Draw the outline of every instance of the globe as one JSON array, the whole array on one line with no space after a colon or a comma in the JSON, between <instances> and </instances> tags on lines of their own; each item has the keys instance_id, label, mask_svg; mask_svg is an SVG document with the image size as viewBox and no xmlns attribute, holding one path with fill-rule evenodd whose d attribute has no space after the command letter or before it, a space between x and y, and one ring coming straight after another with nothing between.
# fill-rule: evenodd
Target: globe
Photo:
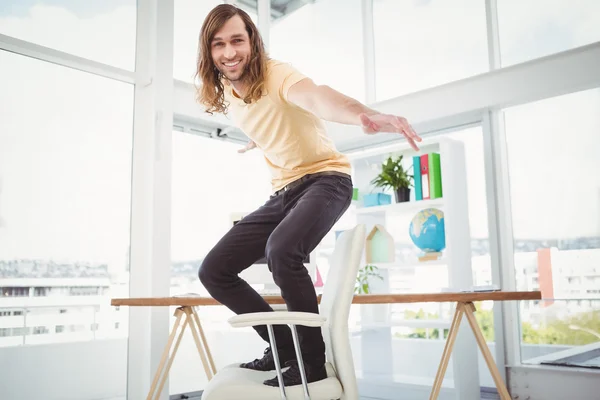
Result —
<instances>
[{"instance_id":1,"label":"globe","mask_svg":"<svg viewBox=\"0 0 600 400\"><path fill-rule=\"evenodd\" d=\"M409 234L414 244L425 253L440 252L446 248L445 237L444 214L441 210L434 208L429 208L418 211L412 219L409 228Z\"/></svg>"}]
</instances>

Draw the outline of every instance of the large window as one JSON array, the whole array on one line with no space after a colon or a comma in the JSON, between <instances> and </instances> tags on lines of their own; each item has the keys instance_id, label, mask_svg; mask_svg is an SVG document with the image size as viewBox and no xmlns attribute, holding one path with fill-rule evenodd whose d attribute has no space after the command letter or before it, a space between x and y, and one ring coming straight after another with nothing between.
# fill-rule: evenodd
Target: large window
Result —
<instances>
[{"instance_id":1,"label":"large window","mask_svg":"<svg viewBox=\"0 0 600 400\"><path fill-rule=\"evenodd\" d=\"M600 143L600 90L596 89L553 98L504 110L508 150L514 247L514 257L518 290L540 289L544 302L525 302L521 303L522 355L524 362L559 362L565 355L562 351L574 346L583 346L568 353L581 364L586 358L586 346L600 340L600 327L597 323L600 306L600 197L600 159L598 155Z\"/></svg>"},{"instance_id":2,"label":"large window","mask_svg":"<svg viewBox=\"0 0 600 400\"><path fill-rule=\"evenodd\" d=\"M365 101L365 89L361 0L323 0L308 4L281 18L271 22L270 55L274 58L291 64L319 84L324 84L360 101Z\"/></svg>"},{"instance_id":3,"label":"large window","mask_svg":"<svg viewBox=\"0 0 600 400\"><path fill-rule=\"evenodd\" d=\"M193 135L181 132L173 132L172 203L172 245L171 294L198 293L208 296L198 277L198 269L206 254L231 227L233 214L251 212L267 201L271 193L270 177L262 154L258 148L244 154L236 153L243 145ZM266 345L251 329L231 329L226 321L232 314L226 307L203 307L200 312L204 329L218 368L245 358L251 360L261 355ZM171 369L170 380L170 394L176 394L201 390L207 382L191 335L187 334L182 340L181 347Z\"/></svg>"},{"instance_id":4,"label":"large window","mask_svg":"<svg viewBox=\"0 0 600 400\"><path fill-rule=\"evenodd\" d=\"M0 34L6 35L85 58L132 71L135 64L136 18L136 0L98 1L41 1L3 0L0 4Z\"/></svg>"},{"instance_id":5,"label":"large window","mask_svg":"<svg viewBox=\"0 0 600 400\"><path fill-rule=\"evenodd\" d=\"M244 146L241 145L180 132L173 132L173 140L172 257L173 262L194 261L201 260L204 256L228 229L231 225L231 214L252 211L267 201L271 193L270 176L262 154L258 148L241 155L236 151ZM192 279L197 280L195 273Z\"/></svg>"},{"instance_id":6,"label":"large window","mask_svg":"<svg viewBox=\"0 0 600 400\"><path fill-rule=\"evenodd\" d=\"M376 100L380 101L443 84L485 72L489 69L487 45L485 2L480 0L430 1L414 1L374 0L373 5L375 39L376 89Z\"/></svg>"},{"instance_id":7,"label":"large window","mask_svg":"<svg viewBox=\"0 0 600 400\"><path fill-rule=\"evenodd\" d=\"M29 383L0 382L9 391L23 389L17 385L33 383L60 358L61 367L68 371L80 368L83 364L97 369L99 381L109 383L104 392L125 393L124 382L110 374L126 374L127 356L125 341L104 341L100 339L127 337L127 310L110 307L110 297L127 297L128 287L133 110L133 86L14 54L0 51L2 94L0 98L0 212L4 224L0 227L0 350L7 365L20 366L19 359L28 359L28 366L14 376L35 376ZM94 385L82 387L66 384L52 388L56 397L99 398ZM111 358L111 372L100 366L101 358L92 355L101 350ZM31 350L30 344L45 344L45 351ZM3 348L20 347L19 352ZM53 345L62 341L63 347ZM68 341L73 347L63 346ZM85 355L81 346L91 355Z\"/></svg>"},{"instance_id":8,"label":"large window","mask_svg":"<svg viewBox=\"0 0 600 400\"><path fill-rule=\"evenodd\" d=\"M600 2L593 0L558 0L554 1L540 0L521 1L517 0L498 0L497 4L502 67L545 56L595 42L600 40L600 24L597 19L600 14Z\"/></svg>"}]
</instances>

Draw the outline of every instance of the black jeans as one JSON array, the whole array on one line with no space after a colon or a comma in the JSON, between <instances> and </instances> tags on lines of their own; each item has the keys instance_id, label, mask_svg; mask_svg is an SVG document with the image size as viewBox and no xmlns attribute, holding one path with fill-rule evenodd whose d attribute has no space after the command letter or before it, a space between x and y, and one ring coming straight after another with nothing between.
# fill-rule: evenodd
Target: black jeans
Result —
<instances>
[{"instance_id":1,"label":"black jeans","mask_svg":"<svg viewBox=\"0 0 600 400\"><path fill-rule=\"evenodd\" d=\"M350 205L352 196L352 182L350 176L343 174L316 174L306 176L288 189L273 194L267 202L232 227L207 255L199 270L199 278L211 296L237 314L274 311L270 305L246 282L237 275L264 256L289 311L319 313L317 297L313 283L302 261L311 253ZM321 366L325 361L325 346L320 328L312 328L297 326L304 363ZM277 324L274 329L277 346L281 354L293 354L293 343L289 327ZM263 325L254 327L263 340L269 343L267 328Z\"/></svg>"}]
</instances>

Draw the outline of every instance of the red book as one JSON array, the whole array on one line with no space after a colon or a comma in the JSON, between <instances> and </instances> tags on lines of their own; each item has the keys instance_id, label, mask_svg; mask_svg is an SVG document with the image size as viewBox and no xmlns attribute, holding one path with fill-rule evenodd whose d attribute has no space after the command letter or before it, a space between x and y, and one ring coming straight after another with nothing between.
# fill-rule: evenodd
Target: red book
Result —
<instances>
[{"instance_id":1,"label":"red book","mask_svg":"<svg viewBox=\"0 0 600 400\"><path fill-rule=\"evenodd\" d=\"M429 187L430 189L429 174L429 159L428 154L424 154L420 156L421 180L422 178L422 200L430 199L430 194Z\"/></svg>"}]
</instances>

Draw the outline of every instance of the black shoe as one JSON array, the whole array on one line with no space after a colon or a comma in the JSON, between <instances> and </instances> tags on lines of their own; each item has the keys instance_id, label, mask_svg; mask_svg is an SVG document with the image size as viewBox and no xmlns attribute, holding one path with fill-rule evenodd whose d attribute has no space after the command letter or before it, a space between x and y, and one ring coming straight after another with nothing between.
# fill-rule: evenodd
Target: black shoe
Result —
<instances>
[{"instance_id":1,"label":"black shoe","mask_svg":"<svg viewBox=\"0 0 600 400\"><path fill-rule=\"evenodd\" d=\"M284 387L287 387L302 384L301 373L297 360L294 359L284 364L290 368L282 373ZM328 378L324 365L317 367L310 366L305 364L305 370L307 381L307 383L311 383ZM277 376L263 382L265 385L277 387L279 386L279 382Z\"/></svg>"},{"instance_id":2,"label":"black shoe","mask_svg":"<svg viewBox=\"0 0 600 400\"><path fill-rule=\"evenodd\" d=\"M275 369L274 357L270 347L268 347L265 349L263 357L247 363L241 363L239 367L261 371L270 371ZM279 361L282 368L285 363L295 359L294 355L284 351L278 350Z\"/></svg>"}]
</instances>

